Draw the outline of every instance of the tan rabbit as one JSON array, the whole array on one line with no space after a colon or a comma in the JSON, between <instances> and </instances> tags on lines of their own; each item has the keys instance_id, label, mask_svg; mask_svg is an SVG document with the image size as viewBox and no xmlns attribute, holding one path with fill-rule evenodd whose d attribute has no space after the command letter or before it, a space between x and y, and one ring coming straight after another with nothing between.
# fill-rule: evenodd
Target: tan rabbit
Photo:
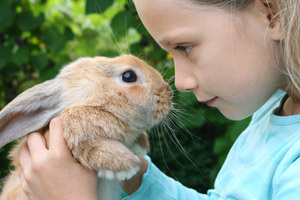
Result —
<instances>
[{"instance_id":1,"label":"tan rabbit","mask_svg":"<svg viewBox=\"0 0 300 200\"><path fill-rule=\"evenodd\" d=\"M147 153L149 146L146 131L161 121L169 112L171 105L171 98L172 90L159 73L143 61L131 55L124 55L114 58L99 57L91 58L81 58L63 68L56 78L37 85L23 92L4 108L0 111L0 147L31 132L47 128L50 120L60 114L64 129L64 136L75 158L84 166L98 172L100 183L99 199L104 200L119 199L118 187L107 186L111 181L116 182L131 178L139 169L140 165L138 156L143 156ZM1 200L23 200L27 198L21 187L18 175L19 165L17 156L19 144L10 152L15 168L8 177L0 197Z\"/></svg>"}]
</instances>

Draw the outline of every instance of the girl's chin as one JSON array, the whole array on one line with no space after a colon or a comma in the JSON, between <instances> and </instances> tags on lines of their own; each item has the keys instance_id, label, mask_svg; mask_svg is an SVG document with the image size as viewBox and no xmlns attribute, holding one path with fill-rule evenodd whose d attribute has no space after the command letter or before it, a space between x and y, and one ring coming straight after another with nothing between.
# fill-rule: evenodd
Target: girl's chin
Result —
<instances>
[{"instance_id":1,"label":"girl's chin","mask_svg":"<svg viewBox=\"0 0 300 200\"><path fill-rule=\"evenodd\" d=\"M253 114L254 113L248 114L250 113L244 113L236 111L235 112L226 110L223 110L219 109L219 110L223 115L225 117L230 120L237 121L239 121L247 118Z\"/></svg>"}]
</instances>

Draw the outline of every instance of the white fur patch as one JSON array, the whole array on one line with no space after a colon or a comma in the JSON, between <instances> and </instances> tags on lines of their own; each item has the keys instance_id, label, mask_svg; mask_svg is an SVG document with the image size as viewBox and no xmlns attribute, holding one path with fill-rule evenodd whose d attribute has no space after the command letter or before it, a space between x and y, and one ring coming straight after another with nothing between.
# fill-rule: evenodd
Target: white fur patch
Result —
<instances>
[{"instance_id":1,"label":"white fur patch","mask_svg":"<svg viewBox=\"0 0 300 200\"><path fill-rule=\"evenodd\" d=\"M134 152L134 154L140 157L142 157L146 155L147 154L147 150L143 148L139 145L135 143L131 146L130 150L133 152Z\"/></svg>"},{"instance_id":2,"label":"white fur patch","mask_svg":"<svg viewBox=\"0 0 300 200\"><path fill-rule=\"evenodd\" d=\"M140 167L140 166L136 165L138 166L133 167L129 170L124 170L116 172L115 171L102 169L98 170L98 177L107 179L112 180L112 179L116 179L120 181L122 181L128 179L129 179L135 175L139 171Z\"/></svg>"}]
</instances>

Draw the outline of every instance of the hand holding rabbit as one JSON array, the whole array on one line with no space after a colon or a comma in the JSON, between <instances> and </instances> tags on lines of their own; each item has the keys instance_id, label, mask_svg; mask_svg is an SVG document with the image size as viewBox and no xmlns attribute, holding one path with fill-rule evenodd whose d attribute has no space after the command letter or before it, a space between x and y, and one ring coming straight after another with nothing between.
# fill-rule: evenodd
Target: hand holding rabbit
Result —
<instances>
[{"instance_id":1,"label":"hand holding rabbit","mask_svg":"<svg viewBox=\"0 0 300 200\"><path fill-rule=\"evenodd\" d=\"M72 157L72 153L69 149L63 136L63 128L59 118L55 118L50 122L49 135L49 149L46 148L44 136L41 132L34 132L29 134L21 147L19 152L21 169L20 171L21 185L27 196L32 200L52 200L56 199L65 200L97 200L97 177L96 173L83 167L77 160Z\"/></svg>"}]
</instances>

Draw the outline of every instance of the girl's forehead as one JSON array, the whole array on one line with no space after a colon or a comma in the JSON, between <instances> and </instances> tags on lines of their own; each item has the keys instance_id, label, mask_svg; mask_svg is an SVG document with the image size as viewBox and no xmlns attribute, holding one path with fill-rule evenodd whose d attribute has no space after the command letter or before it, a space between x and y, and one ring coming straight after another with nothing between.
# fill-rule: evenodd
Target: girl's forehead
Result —
<instances>
[{"instance_id":1,"label":"girl's forehead","mask_svg":"<svg viewBox=\"0 0 300 200\"><path fill-rule=\"evenodd\" d=\"M188 16L197 17L198 13L204 16L205 12L218 12L223 14L232 16L233 10L229 10L224 8L212 5L206 5L194 3L190 0L138 0L134 0L137 10L139 14L142 18L145 17L151 18L153 21L157 19L156 23L160 23L161 20L179 21Z\"/></svg>"},{"instance_id":2,"label":"girl's forehead","mask_svg":"<svg viewBox=\"0 0 300 200\"><path fill-rule=\"evenodd\" d=\"M202 28L198 26L208 25L207 23L213 24L224 23L229 17L233 22L233 13L230 13L222 9L210 6L205 6L192 9L185 7L180 6L172 0L135 0L137 10L140 17L143 23L146 27L150 33L158 31L160 33L158 34L153 33L156 39L160 38L165 43L169 43L181 37L181 35L191 35L188 33L195 29L203 30L205 27ZM161 33L168 32L168 39L164 39L164 37ZM164 5L170 5L169 7Z\"/></svg>"},{"instance_id":3,"label":"girl's forehead","mask_svg":"<svg viewBox=\"0 0 300 200\"><path fill-rule=\"evenodd\" d=\"M146 0L133 0L136 5L138 4L142 5L141 4L149 6L153 9L158 10L172 10L176 12L193 12L200 9L200 10L204 10L213 7L209 5L202 5L194 1L190 0L150 0L152 1Z\"/></svg>"}]
</instances>

